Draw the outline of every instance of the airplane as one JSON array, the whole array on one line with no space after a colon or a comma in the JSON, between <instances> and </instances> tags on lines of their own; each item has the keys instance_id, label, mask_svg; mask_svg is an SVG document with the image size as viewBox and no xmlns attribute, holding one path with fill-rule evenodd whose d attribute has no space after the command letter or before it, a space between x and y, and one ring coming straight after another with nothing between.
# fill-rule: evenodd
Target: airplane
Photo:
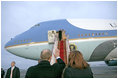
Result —
<instances>
[{"instance_id":1,"label":"airplane","mask_svg":"<svg viewBox=\"0 0 118 79\"><path fill-rule=\"evenodd\" d=\"M16 36L6 43L5 48L7 51L13 54L21 57L30 59L34 60L38 60L40 56L41 51L44 49L48 49L52 50L54 44L49 43L48 34L49 31L57 31L61 29L63 29L65 30L67 35L69 35L69 44L70 46L74 46L75 49L81 51L85 60L88 61L104 61L109 65L116 65L117 63L117 21L113 19L60 19L58 20L53 20L42 22L39 23L35 25L28 30Z\"/></svg>"}]
</instances>

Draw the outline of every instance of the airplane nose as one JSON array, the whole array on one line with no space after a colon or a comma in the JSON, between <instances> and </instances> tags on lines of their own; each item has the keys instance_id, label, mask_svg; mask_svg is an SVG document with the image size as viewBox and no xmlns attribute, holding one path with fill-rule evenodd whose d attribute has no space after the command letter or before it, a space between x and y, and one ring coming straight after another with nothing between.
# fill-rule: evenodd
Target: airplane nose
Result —
<instances>
[{"instance_id":1,"label":"airplane nose","mask_svg":"<svg viewBox=\"0 0 118 79\"><path fill-rule=\"evenodd\" d=\"M41 50L42 50L42 48L46 47L46 46L35 43L30 40L32 39L26 40L21 40L21 36L20 38L16 38L12 39L5 44L5 48L8 52L13 54L17 56L19 56L25 58L37 60L39 59Z\"/></svg>"},{"instance_id":2,"label":"airplane nose","mask_svg":"<svg viewBox=\"0 0 118 79\"><path fill-rule=\"evenodd\" d=\"M12 37L11 40L10 40L5 44L5 48L12 46L14 44L13 39Z\"/></svg>"},{"instance_id":3,"label":"airplane nose","mask_svg":"<svg viewBox=\"0 0 118 79\"><path fill-rule=\"evenodd\" d=\"M15 45L14 39L12 37L5 45L4 47L8 52L13 53L11 50L11 47ZM15 53L14 52L14 54L15 54Z\"/></svg>"}]
</instances>

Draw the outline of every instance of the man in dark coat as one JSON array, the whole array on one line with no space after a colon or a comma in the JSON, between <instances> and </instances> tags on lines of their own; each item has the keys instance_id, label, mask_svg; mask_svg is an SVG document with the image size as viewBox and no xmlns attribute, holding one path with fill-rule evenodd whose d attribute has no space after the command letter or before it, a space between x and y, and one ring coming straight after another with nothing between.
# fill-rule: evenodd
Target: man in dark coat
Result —
<instances>
[{"instance_id":1,"label":"man in dark coat","mask_svg":"<svg viewBox=\"0 0 118 79\"><path fill-rule=\"evenodd\" d=\"M11 63L11 67L7 70L6 77L7 78L20 78L20 72L19 68L15 66L15 62L14 61Z\"/></svg>"},{"instance_id":2,"label":"man in dark coat","mask_svg":"<svg viewBox=\"0 0 118 79\"><path fill-rule=\"evenodd\" d=\"M5 72L2 67L1 69L1 78L4 78Z\"/></svg>"},{"instance_id":3,"label":"man in dark coat","mask_svg":"<svg viewBox=\"0 0 118 79\"><path fill-rule=\"evenodd\" d=\"M57 78L61 77L63 69L64 69L65 65L65 64L61 58L59 56L59 51L60 50L56 49L55 55L54 55L57 61L58 62L52 65L50 65L51 55L52 57L52 52L50 50L46 49L42 51L40 56L41 60L40 61L37 65L33 66L28 69L25 77L28 78Z\"/></svg>"}]
</instances>

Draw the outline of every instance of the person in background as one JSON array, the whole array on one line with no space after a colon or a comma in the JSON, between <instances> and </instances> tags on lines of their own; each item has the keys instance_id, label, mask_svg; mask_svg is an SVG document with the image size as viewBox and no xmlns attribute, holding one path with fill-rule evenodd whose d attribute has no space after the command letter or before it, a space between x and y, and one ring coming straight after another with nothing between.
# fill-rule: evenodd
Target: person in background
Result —
<instances>
[{"instance_id":1,"label":"person in background","mask_svg":"<svg viewBox=\"0 0 118 79\"><path fill-rule=\"evenodd\" d=\"M52 53L49 49L46 49L42 51L40 57L41 59L37 62L40 62L38 64L29 68L28 69L26 73L25 79L26 78L56 78L61 77L61 75L65 66L65 64L61 58L60 59L59 55L60 57L59 52L61 52L57 49L55 49L55 54L54 55L57 61L58 62L52 65L50 65L50 64Z\"/></svg>"},{"instance_id":2,"label":"person in background","mask_svg":"<svg viewBox=\"0 0 118 79\"><path fill-rule=\"evenodd\" d=\"M1 78L4 78L5 72L2 67L1 69Z\"/></svg>"},{"instance_id":3,"label":"person in background","mask_svg":"<svg viewBox=\"0 0 118 79\"><path fill-rule=\"evenodd\" d=\"M11 63L11 67L8 69L6 74L6 78L20 78L20 72L19 68L15 66L15 61L12 61Z\"/></svg>"},{"instance_id":4,"label":"person in background","mask_svg":"<svg viewBox=\"0 0 118 79\"><path fill-rule=\"evenodd\" d=\"M84 60L81 52L74 50L75 51L71 51L69 55L69 61L67 66L64 70L62 76L62 77L67 78L93 78L93 74L91 69L88 63Z\"/></svg>"}]
</instances>

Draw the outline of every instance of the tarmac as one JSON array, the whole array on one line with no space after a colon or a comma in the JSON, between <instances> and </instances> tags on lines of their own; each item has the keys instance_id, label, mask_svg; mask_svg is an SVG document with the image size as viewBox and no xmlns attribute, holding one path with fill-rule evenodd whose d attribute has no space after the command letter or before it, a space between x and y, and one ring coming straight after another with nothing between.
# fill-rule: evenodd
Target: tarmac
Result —
<instances>
[{"instance_id":1,"label":"tarmac","mask_svg":"<svg viewBox=\"0 0 118 79\"><path fill-rule=\"evenodd\" d=\"M89 62L90 65L93 73L94 78L117 78L117 66L111 66L105 65L107 64L103 61L98 61L100 62Z\"/></svg>"},{"instance_id":2,"label":"tarmac","mask_svg":"<svg viewBox=\"0 0 118 79\"><path fill-rule=\"evenodd\" d=\"M94 78L117 78L117 66L108 66L102 61L98 62L89 62L90 65L93 73ZM20 68L21 75L20 73L21 78L24 78L27 70L21 69ZM6 73L6 70L5 71Z\"/></svg>"}]
</instances>

